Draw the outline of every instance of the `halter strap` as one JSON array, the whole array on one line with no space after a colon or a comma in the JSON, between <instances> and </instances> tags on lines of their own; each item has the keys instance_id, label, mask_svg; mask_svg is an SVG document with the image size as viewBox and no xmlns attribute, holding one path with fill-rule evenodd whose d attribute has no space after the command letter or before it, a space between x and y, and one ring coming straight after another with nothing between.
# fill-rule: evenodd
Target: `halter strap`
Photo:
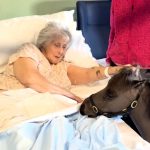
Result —
<instances>
[{"instance_id":1,"label":"halter strap","mask_svg":"<svg viewBox=\"0 0 150 150\"><path fill-rule=\"evenodd\" d=\"M90 100L92 107L92 109L95 114L96 114L98 115L96 116L101 115L102 111L98 109L98 106L97 108L94 102L92 97L93 95L90 96Z\"/></svg>"},{"instance_id":2,"label":"halter strap","mask_svg":"<svg viewBox=\"0 0 150 150\"><path fill-rule=\"evenodd\" d=\"M90 98L90 104L91 102L93 112L97 115L95 116L103 115L107 117L113 117L119 115L125 115L132 111L133 109L137 107L139 98L140 98L141 93L143 89L142 87L139 91L139 92L134 100L130 103L128 107L118 112L112 113L114 112L102 112L101 110L103 107L102 105L101 109L98 108L95 104L93 100L93 95L92 95L88 98Z\"/></svg>"}]
</instances>

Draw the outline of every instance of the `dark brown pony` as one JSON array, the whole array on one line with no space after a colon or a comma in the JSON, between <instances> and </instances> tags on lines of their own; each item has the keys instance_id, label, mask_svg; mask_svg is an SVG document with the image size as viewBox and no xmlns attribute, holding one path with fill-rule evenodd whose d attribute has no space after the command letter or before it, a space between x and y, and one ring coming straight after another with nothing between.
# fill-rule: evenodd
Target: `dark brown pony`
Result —
<instances>
[{"instance_id":1,"label":"dark brown pony","mask_svg":"<svg viewBox=\"0 0 150 150\"><path fill-rule=\"evenodd\" d=\"M150 70L148 69L137 69L133 70L130 68L124 68L117 74L112 77L109 81L106 87L102 90L92 95L86 99L85 100L81 105L80 109L80 113L83 115L87 115L90 117L96 117L100 115L104 115L108 117L112 117L117 115L121 115L123 116L128 114L138 130L140 134L143 138L149 142L150 142Z\"/></svg>"}]
</instances>

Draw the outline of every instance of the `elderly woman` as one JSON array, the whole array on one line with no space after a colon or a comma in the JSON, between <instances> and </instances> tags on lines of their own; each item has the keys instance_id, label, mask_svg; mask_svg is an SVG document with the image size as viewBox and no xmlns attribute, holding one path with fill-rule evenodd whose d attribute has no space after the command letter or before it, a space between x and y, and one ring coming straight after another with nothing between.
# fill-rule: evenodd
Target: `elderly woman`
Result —
<instances>
[{"instance_id":1,"label":"elderly woman","mask_svg":"<svg viewBox=\"0 0 150 150\"><path fill-rule=\"evenodd\" d=\"M41 30L37 39L36 45L29 43L22 45L18 51L10 57L8 64L4 73L3 74L3 80L0 85L0 89L9 90L7 89L22 88L28 87L40 92L47 92L61 94L71 98L81 103L81 99L76 96L69 91L70 85L85 84L106 78L106 69L110 75L115 74L121 67L118 66L105 69L105 67L101 66L89 68L84 68L77 66L73 65L70 63L63 60L66 52L68 48L71 43L71 35L67 28L51 22L47 24L45 28Z\"/></svg>"}]
</instances>

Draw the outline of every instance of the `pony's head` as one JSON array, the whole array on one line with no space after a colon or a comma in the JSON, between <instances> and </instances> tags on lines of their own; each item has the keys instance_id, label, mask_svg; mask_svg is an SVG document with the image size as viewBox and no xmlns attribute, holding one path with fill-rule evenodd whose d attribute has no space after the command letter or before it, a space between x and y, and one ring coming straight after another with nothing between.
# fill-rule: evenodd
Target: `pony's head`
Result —
<instances>
[{"instance_id":1,"label":"pony's head","mask_svg":"<svg viewBox=\"0 0 150 150\"><path fill-rule=\"evenodd\" d=\"M85 99L80 108L80 113L83 115L87 115L90 117L96 117L99 115L104 115L108 117L112 117L112 116L120 114L124 114L135 108L137 106L139 97L145 83L145 81L149 80L150 76L150 70L148 69L141 69L137 68L135 69L127 68L123 68L120 72L112 77L109 81L106 87L102 90L92 95Z\"/></svg>"}]
</instances>

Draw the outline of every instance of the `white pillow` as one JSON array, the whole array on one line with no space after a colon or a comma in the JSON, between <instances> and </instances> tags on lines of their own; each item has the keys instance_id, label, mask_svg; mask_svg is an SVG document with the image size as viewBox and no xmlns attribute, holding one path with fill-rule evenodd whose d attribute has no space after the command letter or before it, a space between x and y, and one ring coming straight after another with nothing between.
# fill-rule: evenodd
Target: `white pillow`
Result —
<instances>
[{"instance_id":1,"label":"white pillow","mask_svg":"<svg viewBox=\"0 0 150 150\"><path fill-rule=\"evenodd\" d=\"M73 19L74 10L70 10L72 11L64 11L48 15L43 15L39 16L37 15L33 16L19 17L0 21L0 71L1 73L4 69L10 55L15 52L18 47L24 43L29 42L35 42L38 34L41 29L45 26L47 22L52 21L58 22L62 24L67 26L70 30L73 36L73 42L70 48L67 53L65 58L75 64L86 67L93 66L95 62L93 63L93 58L90 50L88 46L84 43L84 39L81 33L81 32L76 31L76 23ZM78 57L73 57L76 56Z\"/></svg>"},{"instance_id":2,"label":"white pillow","mask_svg":"<svg viewBox=\"0 0 150 150\"><path fill-rule=\"evenodd\" d=\"M71 31L72 35L72 41L73 41L71 45L67 51L65 56L65 60L71 62L76 65L83 67L88 67L86 68L91 67L99 65L98 64L96 60L92 55L91 50L88 44L85 43L85 38L83 36L81 31L78 31L74 30L76 31Z\"/></svg>"},{"instance_id":3,"label":"white pillow","mask_svg":"<svg viewBox=\"0 0 150 150\"><path fill-rule=\"evenodd\" d=\"M45 26L47 22L51 21L62 22L70 28L70 30L76 29L76 24L73 19L74 10L69 10L71 11L64 11L48 15L39 15L20 17L5 20L1 20L0 23L0 71L1 73L4 69L4 67L6 64L10 55L10 54L14 53L17 48L18 47L22 44L26 42L35 42L37 36L40 30Z\"/></svg>"}]
</instances>

